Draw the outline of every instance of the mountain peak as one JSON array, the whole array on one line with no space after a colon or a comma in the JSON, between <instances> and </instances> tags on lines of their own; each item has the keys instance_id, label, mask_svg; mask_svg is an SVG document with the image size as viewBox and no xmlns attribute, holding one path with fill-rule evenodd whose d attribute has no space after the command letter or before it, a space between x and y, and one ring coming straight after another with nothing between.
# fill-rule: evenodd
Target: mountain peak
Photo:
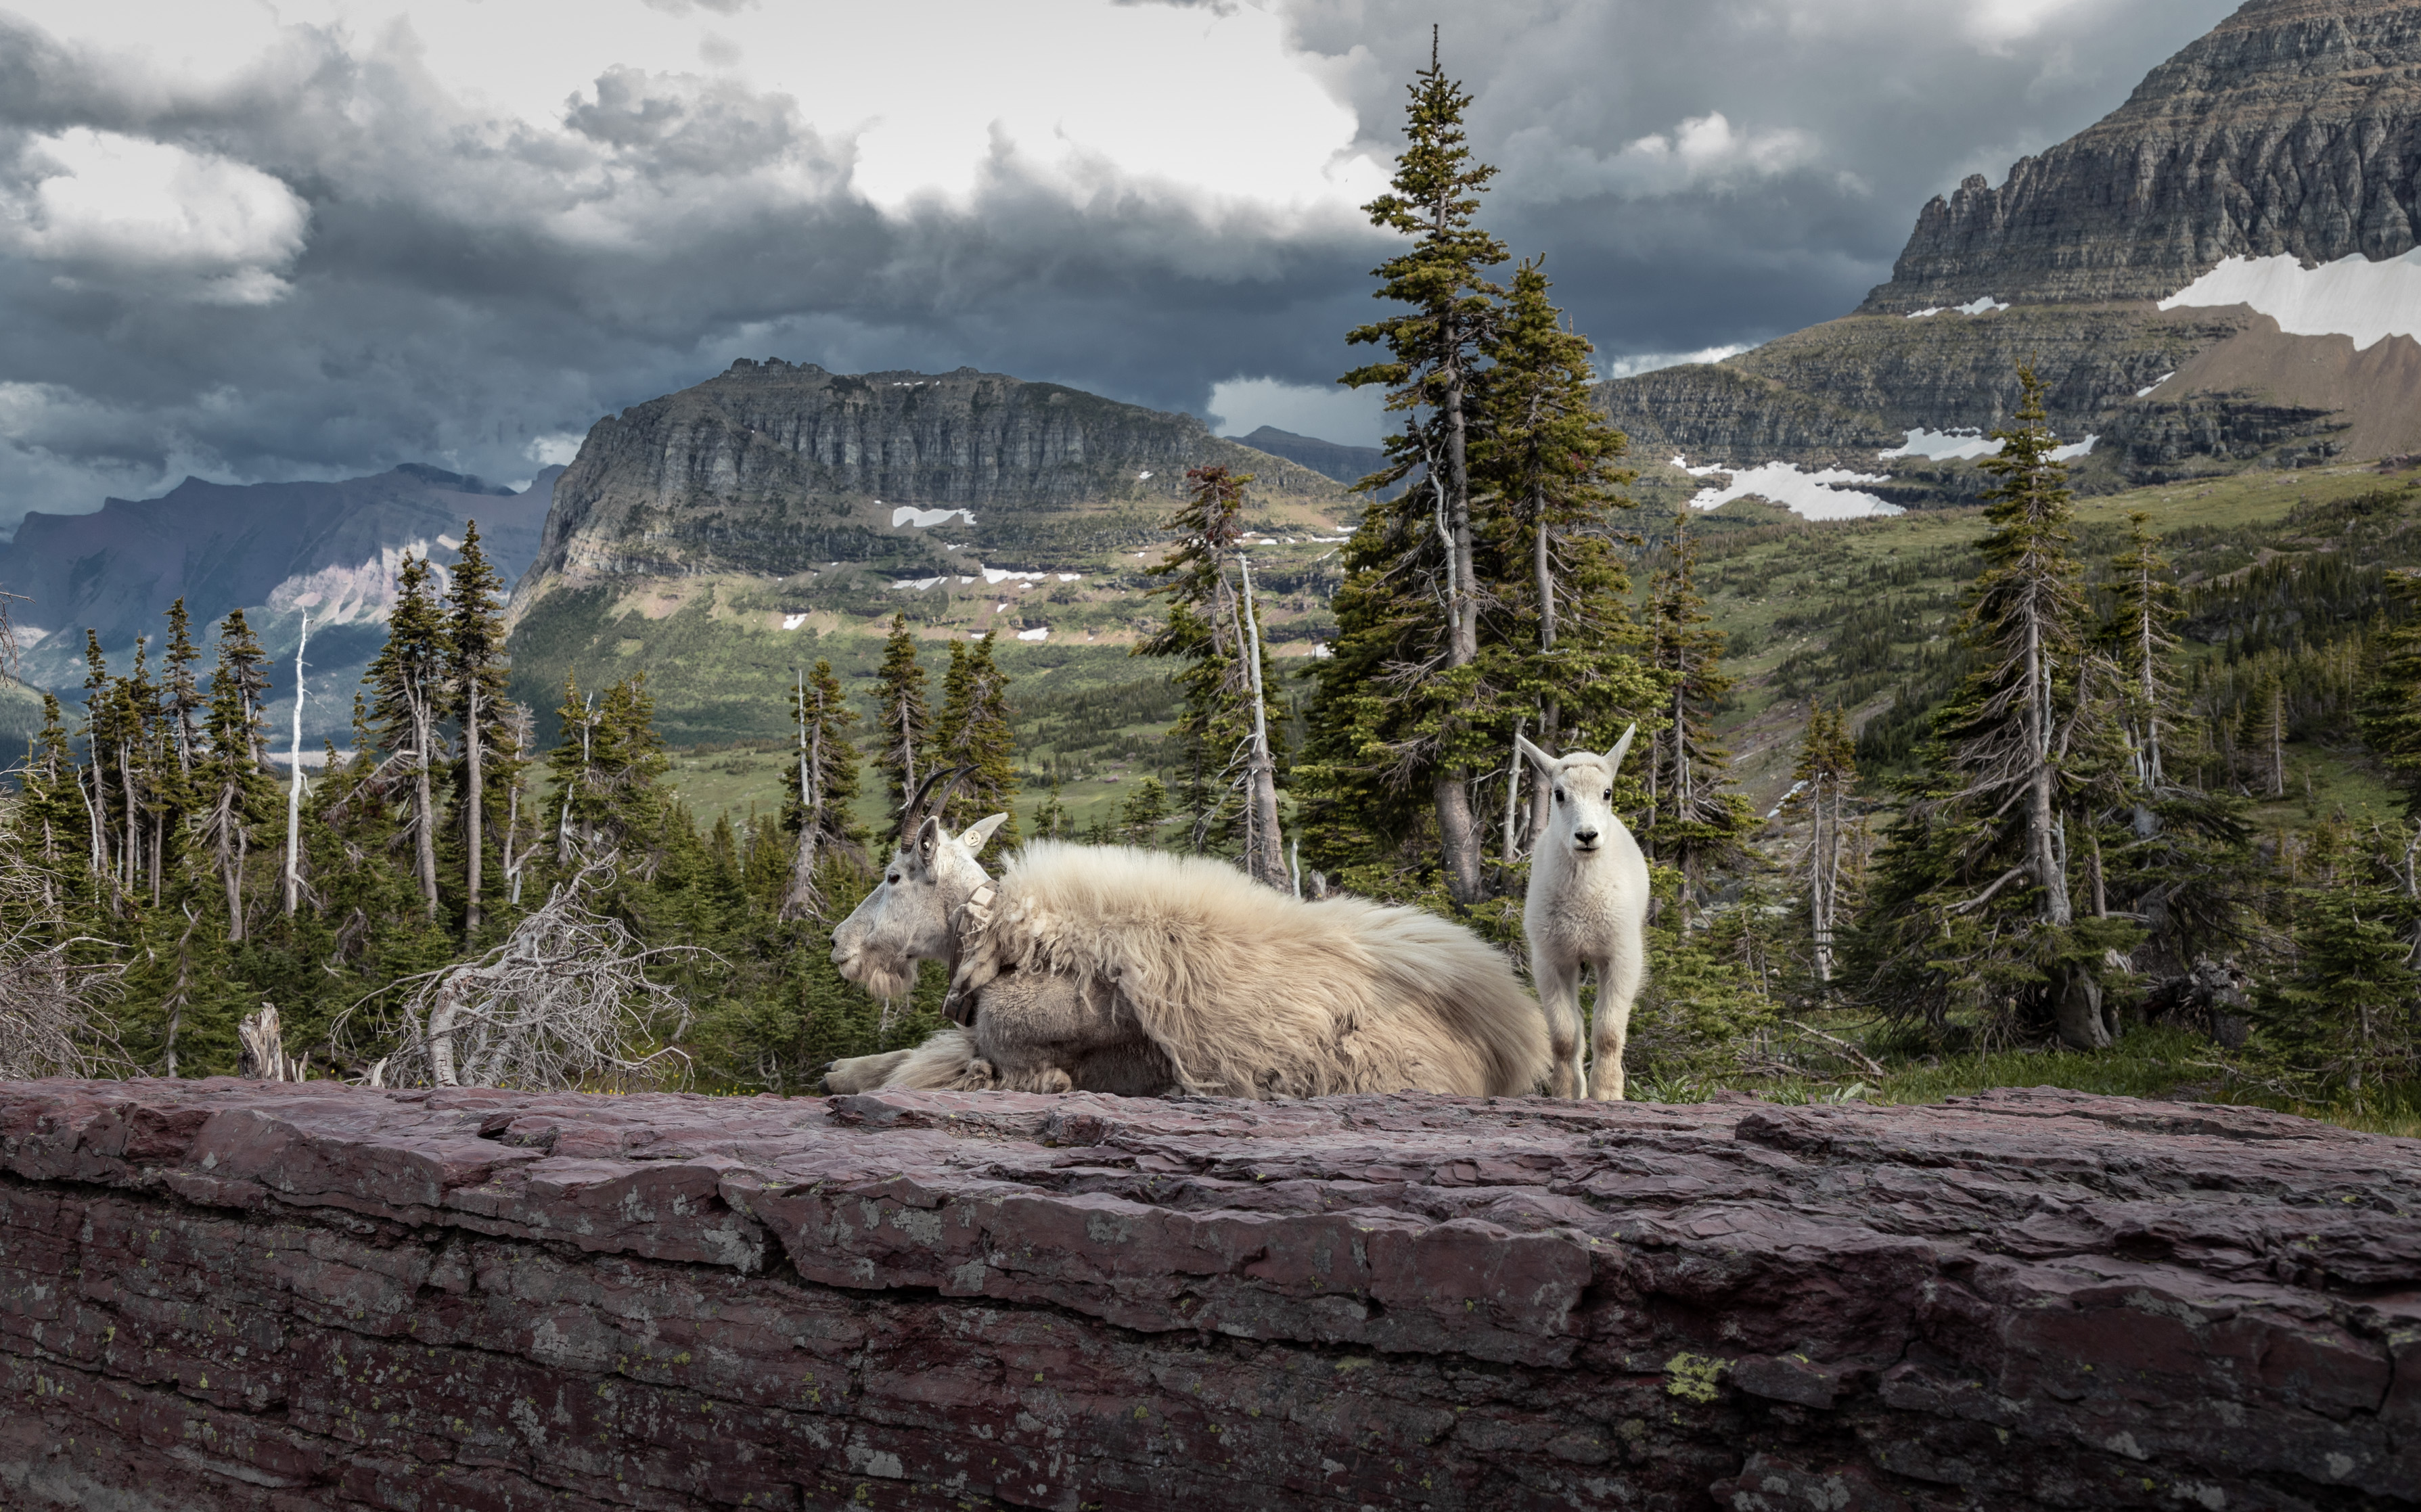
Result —
<instances>
[{"instance_id":1,"label":"mountain peak","mask_svg":"<svg viewBox=\"0 0 2421 1512\"><path fill-rule=\"evenodd\" d=\"M2421 123L2421 0L2254 0L2151 71L2119 108L2058 147L2018 162L1997 189L1979 174L1925 206L1890 280L1870 292L1862 313L1900 314L1991 296L2009 304L2162 300L2229 257L2297 256L2307 267L2358 254L2378 261L2413 249L2421 198L2411 158Z\"/></svg>"}]
</instances>

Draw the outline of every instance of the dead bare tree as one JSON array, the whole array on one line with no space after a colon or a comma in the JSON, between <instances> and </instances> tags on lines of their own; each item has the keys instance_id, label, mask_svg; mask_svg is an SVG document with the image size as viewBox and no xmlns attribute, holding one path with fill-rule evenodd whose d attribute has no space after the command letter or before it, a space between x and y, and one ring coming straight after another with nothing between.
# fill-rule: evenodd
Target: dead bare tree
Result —
<instances>
[{"instance_id":1,"label":"dead bare tree","mask_svg":"<svg viewBox=\"0 0 2421 1512\"><path fill-rule=\"evenodd\" d=\"M126 1059L108 1031L102 1010L118 995L122 964L76 960L77 947L106 943L80 937L55 939L61 921L53 897L39 870L12 853L0 857L0 1081L55 1075L86 1076L126 1071ZM0 808L0 828L9 817Z\"/></svg>"},{"instance_id":2,"label":"dead bare tree","mask_svg":"<svg viewBox=\"0 0 2421 1512\"><path fill-rule=\"evenodd\" d=\"M241 1075L248 1078L276 1082L300 1082L307 1079L308 1054L298 1060L286 1052L278 1013L273 1005L265 1001L258 1013L244 1017L239 1024Z\"/></svg>"},{"instance_id":3,"label":"dead bare tree","mask_svg":"<svg viewBox=\"0 0 2421 1512\"><path fill-rule=\"evenodd\" d=\"M588 902L613 877L610 861L595 861L552 890L547 902L522 920L504 943L476 960L407 978L398 1043L383 1057L383 1083L387 1085L477 1085L526 1090L576 1089L626 1091L680 1084L689 1077L689 1056L673 1042L690 1022L690 1010L673 988L648 977L648 965L660 959L713 953L689 946L644 947L620 920L597 912ZM341 1045L355 1005L331 1032Z\"/></svg>"},{"instance_id":4,"label":"dead bare tree","mask_svg":"<svg viewBox=\"0 0 2421 1512\"><path fill-rule=\"evenodd\" d=\"M519 907L528 863L539 849L544 831L535 825L531 841L526 848L515 849L522 825L523 801L528 783L529 763L526 758L535 742L535 715L529 705L516 701L506 704L498 719L499 729L515 758L508 789L508 816L501 851L510 907Z\"/></svg>"}]
</instances>

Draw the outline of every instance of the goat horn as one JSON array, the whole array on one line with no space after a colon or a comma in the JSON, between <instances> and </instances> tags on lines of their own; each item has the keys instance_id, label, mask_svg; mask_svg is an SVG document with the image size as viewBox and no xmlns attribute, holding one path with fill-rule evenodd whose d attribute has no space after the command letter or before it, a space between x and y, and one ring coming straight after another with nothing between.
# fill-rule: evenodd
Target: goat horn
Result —
<instances>
[{"instance_id":1,"label":"goat horn","mask_svg":"<svg viewBox=\"0 0 2421 1512\"><path fill-rule=\"evenodd\" d=\"M973 766L962 766L945 771L938 768L929 772L907 802L902 806L899 843L905 847L926 815L929 798L936 804L945 803L948 795L957 783L973 771ZM939 794L934 793L937 784L940 787Z\"/></svg>"}]
</instances>

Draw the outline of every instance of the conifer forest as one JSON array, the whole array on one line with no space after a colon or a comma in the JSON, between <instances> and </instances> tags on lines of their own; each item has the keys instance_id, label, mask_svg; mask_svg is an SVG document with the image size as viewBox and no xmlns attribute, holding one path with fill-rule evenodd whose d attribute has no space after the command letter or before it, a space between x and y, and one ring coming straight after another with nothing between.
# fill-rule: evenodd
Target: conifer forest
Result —
<instances>
[{"instance_id":1,"label":"conifer forest","mask_svg":"<svg viewBox=\"0 0 2421 1512\"><path fill-rule=\"evenodd\" d=\"M1085 826L1020 748L1020 694L992 635L937 643L898 615L870 681L813 661L776 691L792 731L780 804L703 819L671 784L648 673L566 682L541 709L513 696L503 583L472 531L452 569L407 558L383 648L353 702L350 748L305 752L263 712L296 668L271 662L241 613L199 626L174 601L129 664L89 639L82 704L51 697L0 814L0 1076L295 1074L383 1083L810 1094L830 1059L911 1044L939 1026L940 968L897 1004L843 982L829 961L831 928L872 887L894 838L885 817L941 772L953 827L1008 809L986 865L1039 835L1215 853L1274 888L1419 903L1518 953L1528 852L1551 800L1512 754L1517 734L1550 751L1604 750L1637 726L1616 802L1653 864L1648 985L1632 1033L1632 1096L1693 1100L1731 1085L1786 1098L1926 1098L2010 1080L2132 1091L2175 1086L2409 1131L2421 1102L2421 495L2393 472L2256 541L2216 527L2085 524L2031 370L1977 506L1981 533L1945 560L1956 589L1930 600L1881 557L1829 599L1784 605L1768 635L1821 615L1831 641L1771 674L1798 727L1788 795L1764 814L1737 787L1719 727L1739 686L1708 599L1759 534L1639 503L1632 446L1597 401L1591 345L1557 309L1545 258L1519 260L1484 226L1492 169L1466 144L1467 94L1433 63L1412 86L1403 155L1369 219L1395 237L1346 385L1383 393L1393 428L1341 554L1325 654L1288 672L1272 651L1242 522L1256 481L1225 466L1195 469L1149 573L1154 630L1134 647L1166 732L1156 772ZM2298 795L2287 748L2326 751L2402 796L2404 817L2356 819L2319 802L2291 829L2255 815ZM1052 719L1118 722L1062 694Z\"/></svg>"}]
</instances>

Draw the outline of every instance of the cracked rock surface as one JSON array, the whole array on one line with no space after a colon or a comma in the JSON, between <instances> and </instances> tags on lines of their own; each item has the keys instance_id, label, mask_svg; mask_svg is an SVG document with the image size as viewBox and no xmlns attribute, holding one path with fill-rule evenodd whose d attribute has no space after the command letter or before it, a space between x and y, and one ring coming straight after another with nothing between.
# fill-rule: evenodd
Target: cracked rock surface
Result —
<instances>
[{"instance_id":1,"label":"cracked rock surface","mask_svg":"<svg viewBox=\"0 0 2421 1512\"><path fill-rule=\"evenodd\" d=\"M2394 1507L2421 1498L2421 1146L2251 1110L2014 1090L1920 1108L1615 1104L1403 1096L1284 1103L897 1093L792 1101L134 1081L0 1085L0 1504L126 1508L922 1507L1567 1507L1783 1509Z\"/></svg>"}]
</instances>

